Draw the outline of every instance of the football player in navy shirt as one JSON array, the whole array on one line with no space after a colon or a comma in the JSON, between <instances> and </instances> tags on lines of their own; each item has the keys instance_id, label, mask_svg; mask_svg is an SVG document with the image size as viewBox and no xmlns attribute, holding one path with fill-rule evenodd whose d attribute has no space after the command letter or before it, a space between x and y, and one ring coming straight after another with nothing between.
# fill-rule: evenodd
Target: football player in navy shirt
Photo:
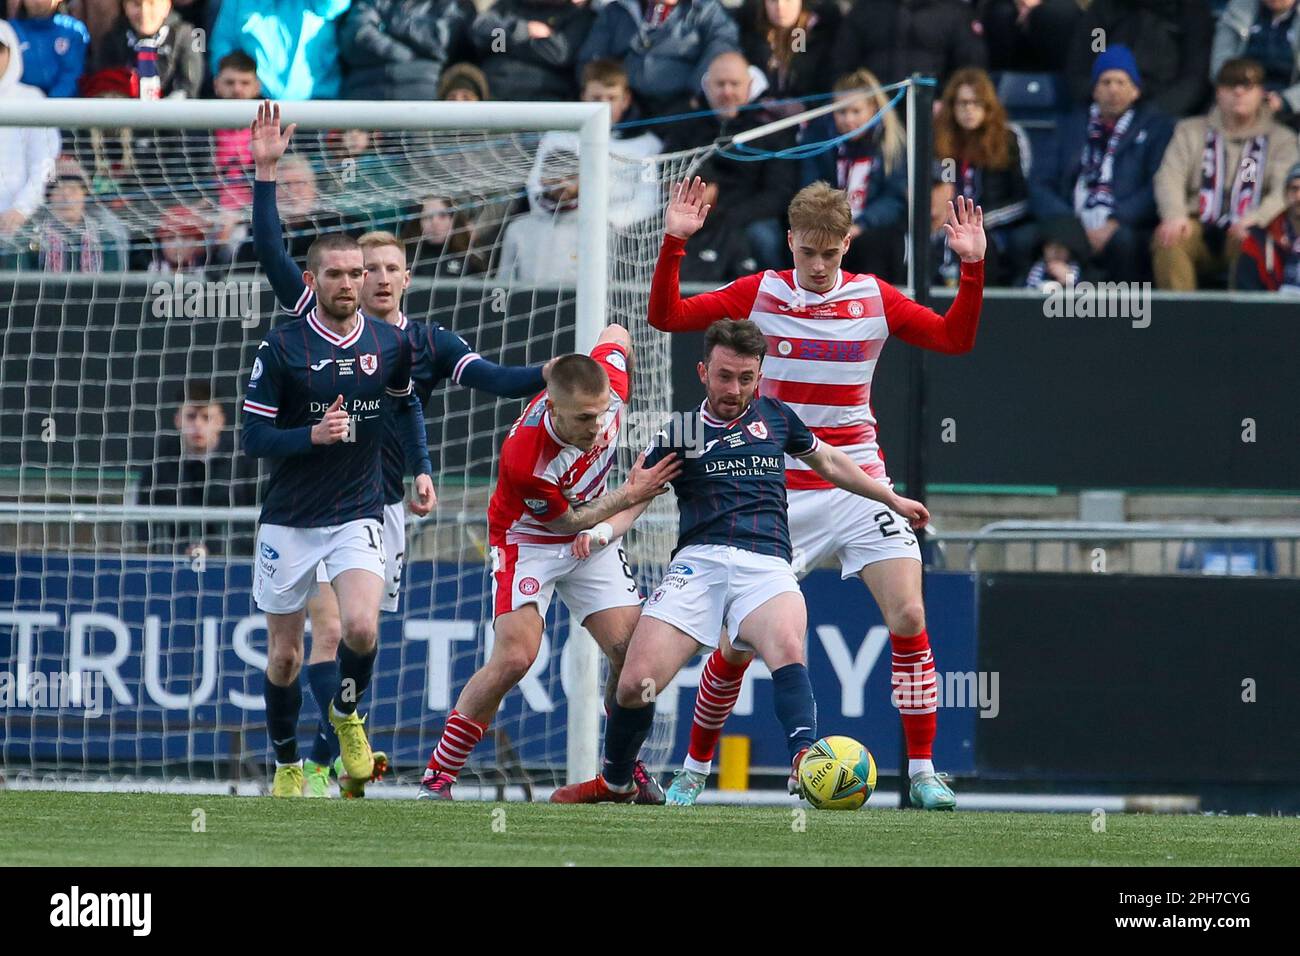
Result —
<instances>
[{"instance_id":1,"label":"football player in navy shirt","mask_svg":"<svg viewBox=\"0 0 1300 956\"><path fill-rule=\"evenodd\" d=\"M361 311L369 317L385 321L406 332L415 347L411 383L422 408L435 388L446 379L505 398L529 397L544 389L549 366L503 367L482 358L458 335L436 324L409 319L402 310L403 293L411 281L403 241L388 232L369 232L359 238L365 270L360 292ZM276 168L291 139L295 126L282 129L279 106L264 100L252 125L251 148L255 166L252 245L282 308L292 316L306 315L315 305L314 291L304 283L302 270L288 254L276 202ZM308 683L322 713L310 754L304 765L304 796L328 797L330 768L334 766L344 797L363 797L365 783L338 772L338 741L328 721L328 706L340 684L337 653L342 634L338 601L322 563L317 570L317 591L306 604L312 637L307 669ZM389 430L383 445L384 527L387 585L381 611L397 611L405 553L404 454L394 415L389 417ZM376 777L387 769L387 755L375 751Z\"/></svg>"},{"instance_id":2,"label":"football player in navy shirt","mask_svg":"<svg viewBox=\"0 0 1300 956\"><path fill-rule=\"evenodd\" d=\"M792 757L790 792L799 793L798 768L804 753L817 739L815 706L805 661L806 607L794 573L787 521L784 454L795 456L836 486L887 505L919 528L930 518L923 504L902 497L868 475L841 450L816 438L786 403L756 395L767 341L756 324L748 320L719 320L706 331L704 360L697 369L708 396L699 408L675 417L645 458L645 468L672 451L683 463L681 475L672 482L680 506L680 537L664 578L647 602L631 641L607 726L603 772L594 779L556 789L551 801L564 803L629 802L635 794L631 768L654 717L654 691L667 687L683 665L704 648L718 648L723 626L736 649L758 653L771 671L776 709ZM609 520L614 535L624 532L625 512ZM575 544L575 552L589 550L590 540Z\"/></svg>"},{"instance_id":3,"label":"football player in navy shirt","mask_svg":"<svg viewBox=\"0 0 1300 956\"><path fill-rule=\"evenodd\" d=\"M268 620L268 663L265 688L268 728L277 763L273 795L301 796L303 773L297 750L296 729L301 705L300 670L307 599L315 587L316 566L323 561L339 598L342 626L340 654L341 687L331 702L329 716L339 738L344 769L353 779L370 779L374 758L356 707L369 682L376 652L379 607L386 582L381 455L392 398L405 398L400 415L406 463L415 479L417 506L426 514L435 503L422 414L411 388L412 341L388 323L366 318L357 308L364 266L357 240L334 233L316 240L309 249L305 278L316 294L317 306L306 316L272 329L257 350L245 395L242 440L246 454L274 459L260 514L252 595Z\"/></svg>"}]
</instances>

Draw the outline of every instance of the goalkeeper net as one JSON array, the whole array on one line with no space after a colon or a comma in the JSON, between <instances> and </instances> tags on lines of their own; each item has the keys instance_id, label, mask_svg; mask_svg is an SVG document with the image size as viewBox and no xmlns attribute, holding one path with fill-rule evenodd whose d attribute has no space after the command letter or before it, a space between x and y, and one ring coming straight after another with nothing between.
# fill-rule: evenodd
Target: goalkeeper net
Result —
<instances>
[{"instance_id":1,"label":"goalkeeper net","mask_svg":"<svg viewBox=\"0 0 1300 956\"><path fill-rule=\"evenodd\" d=\"M250 235L252 171L246 127L222 129L234 104L190 103L189 128L64 126L49 167L46 204L0 251L0 303L5 314L0 365L0 767L6 776L263 780L267 753L262 696L266 624L249 598L259 465L238 453L239 403L255 350L270 327L287 320L258 271ZM296 132L278 170L277 200L289 250L298 262L320 232L386 230L403 237L414 277L403 307L412 319L437 322L463 336L484 357L506 364L535 364L595 341L579 334L584 265L579 217L588 193L577 127L533 128L355 128L376 123L341 104L303 104L314 119ZM407 579L398 613L382 615L379 657L366 704L372 743L417 780L459 690L489 652L491 638L486 515L501 440L524 405L450 385L436 391L425 410L440 506L422 522L408 515ZM646 299L660 239L666 190L690 157L660 158L652 136L613 142L605 178L608 240L599 314L633 332L636 373L620 464L625 468L671 410L668 339L645 325ZM561 783L572 762L568 739L574 700L594 712L577 726L600 727L601 694L572 694L584 671L567 616L557 599L534 669L508 698L461 779L499 785ZM675 537L675 508L661 498L627 541L627 554L644 589L658 581ZM676 701L664 700L645 754L652 766L665 766L673 748ZM306 753L318 714L307 692L299 735ZM305 113L288 107L286 123Z\"/></svg>"}]
</instances>

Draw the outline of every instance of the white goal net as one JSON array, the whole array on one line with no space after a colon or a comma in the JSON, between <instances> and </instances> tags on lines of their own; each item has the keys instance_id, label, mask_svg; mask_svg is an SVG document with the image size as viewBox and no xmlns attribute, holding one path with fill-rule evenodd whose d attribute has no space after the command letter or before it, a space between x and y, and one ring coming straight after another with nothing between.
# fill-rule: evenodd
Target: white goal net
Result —
<instances>
[{"instance_id":1,"label":"white goal net","mask_svg":"<svg viewBox=\"0 0 1300 956\"><path fill-rule=\"evenodd\" d=\"M259 467L238 452L239 404L258 342L286 318L258 270L250 234L252 164L236 124L251 121L255 103L189 103L163 130L126 123L93 129L64 119L43 209L0 249L0 771L6 776L265 781L268 756L262 697L266 628L249 595ZM594 341L590 317L628 327L637 352L624 468L672 407L668 338L648 328L644 319L668 186L695 156L666 157L634 136L613 142L601 182L592 182L582 125L567 113L548 130L542 104L527 121L471 129L489 109L438 104L439 123L406 106L404 120L355 111L348 103L285 106L285 118L301 123L279 172L278 203L290 252L298 262L321 231L389 229L404 238L414 278L403 309L412 319L436 322L463 336L484 357L505 364L536 364ZM379 658L366 703L371 739L408 779L418 778L460 688L483 659L490 639L486 510L501 439L524 405L448 384L434 392L425 412L440 505L430 518L408 523L406 581L399 612L382 615ZM504 705L462 778L491 785L552 784L574 769L569 729L601 726L589 647L580 651L557 600L536 666ZM675 536L674 507L661 498L629 539L629 557L644 588L660 577ZM645 756L660 768L674 755L675 699L664 700ZM599 284L590 277L594 230L583 223L584 198L606 192L597 226L608 236ZM318 716L305 692L300 738L305 752ZM600 303L583 305L584 288L600 290ZM574 700L590 712L574 724ZM33 125L8 113L3 124Z\"/></svg>"}]
</instances>

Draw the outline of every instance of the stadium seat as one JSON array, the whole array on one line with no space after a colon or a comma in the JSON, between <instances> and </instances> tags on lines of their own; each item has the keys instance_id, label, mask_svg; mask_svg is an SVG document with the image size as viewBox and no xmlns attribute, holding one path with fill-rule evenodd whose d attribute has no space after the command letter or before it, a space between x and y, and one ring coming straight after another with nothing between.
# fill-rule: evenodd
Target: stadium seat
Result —
<instances>
[{"instance_id":1,"label":"stadium seat","mask_svg":"<svg viewBox=\"0 0 1300 956\"><path fill-rule=\"evenodd\" d=\"M1006 71L992 75L997 95L1007 111L1009 119L1023 132L1031 157L1050 152L1060 113L1067 107L1062 101L1063 85L1055 74Z\"/></svg>"}]
</instances>

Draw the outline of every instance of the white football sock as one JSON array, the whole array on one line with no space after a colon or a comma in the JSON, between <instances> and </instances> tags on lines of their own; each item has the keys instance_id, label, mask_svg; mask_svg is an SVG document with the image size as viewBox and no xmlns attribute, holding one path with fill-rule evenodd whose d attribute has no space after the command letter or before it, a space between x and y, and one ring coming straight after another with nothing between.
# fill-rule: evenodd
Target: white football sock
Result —
<instances>
[{"instance_id":1,"label":"white football sock","mask_svg":"<svg viewBox=\"0 0 1300 956\"><path fill-rule=\"evenodd\" d=\"M932 760L926 759L909 759L908 770L909 778L914 776L918 773L925 772L934 773L934 766Z\"/></svg>"},{"instance_id":2,"label":"white football sock","mask_svg":"<svg viewBox=\"0 0 1300 956\"><path fill-rule=\"evenodd\" d=\"M711 773L711 761L697 761L688 754L685 758L683 765L684 769L707 776Z\"/></svg>"}]
</instances>

